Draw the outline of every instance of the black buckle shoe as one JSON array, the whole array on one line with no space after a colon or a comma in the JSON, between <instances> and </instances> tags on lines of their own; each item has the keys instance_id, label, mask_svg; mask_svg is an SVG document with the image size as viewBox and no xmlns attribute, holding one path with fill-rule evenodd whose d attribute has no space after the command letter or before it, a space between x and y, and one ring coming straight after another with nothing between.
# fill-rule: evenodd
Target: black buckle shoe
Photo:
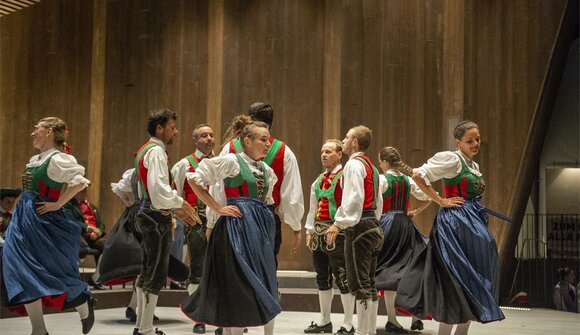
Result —
<instances>
[{"instance_id":1,"label":"black buckle shoe","mask_svg":"<svg viewBox=\"0 0 580 335\"><path fill-rule=\"evenodd\" d=\"M412 330L416 330L420 331L424 329L424 326L422 321L420 320L415 320L417 321L413 322L410 329Z\"/></svg>"},{"instance_id":2,"label":"black buckle shoe","mask_svg":"<svg viewBox=\"0 0 580 335\"><path fill-rule=\"evenodd\" d=\"M139 335L139 329L138 328L134 328L133 333L133 335Z\"/></svg>"},{"instance_id":3,"label":"black buckle shoe","mask_svg":"<svg viewBox=\"0 0 580 335\"><path fill-rule=\"evenodd\" d=\"M87 318L81 320L82 328L82 333L84 334L88 334L92 328L94 324L94 306L97 300L92 297L90 297L87 301L89 312L89 314Z\"/></svg>"},{"instance_id":4,"label":"black buckle shoe","mask_svg":"<svg viewBox=\"0 0 580 335\"><path fill-rule=\"evenodd\" d=\"M317 324L312 321L310 326L304 330L304 333L332 333L332 321L327 324L322 326L318 326Z\"/></svg>"},{"instance_id":5,"label":"black buckle shoe","mask_svg":"<svg viewBox=\"0 0 580 335\"><path fill-rule=\"evenodd\" d=\"M127 307L125 311L125 318L129 320L130 322L135 323L136 321L137 316L135 311L133 308L129 307Z\"/></svg>"},{"instance_id":6,"label":"black buckle shoe","mask_svg":"<svg viewBox=\"0 0 580 335\"><path fill-rule=\"evenodd\" d=\"M346 328L345 327L341 327L335 335L353 335L355 334L355 330L353 326L351 329L352 330L346 330Z\"/></svg>"},{"instance_id":7,"label":"black buckle shoe","mask_svg":"<svg viewBox=\"0 0 580 335\"><path fill-rule=\"evenodd\" d=\"M385 326L385 330L387 333L394 334L406 334L409 332L403 328L396 325L389 321Z\"/></svg>"},{"instance_id":8,"label":"black buckle shoe","mask_svg":"<svg viewBox=\"0 0 580 335\"><path fill-rule=\"evenodd\" d=\"M223 328L217 328L215 331L215 335L222 335L223 333Z\"/></svg>"},{"instance_id":9,"label":"black buckle shoe","mask_svg":"<svg viewBox=\"0 0 580 335\"><path fill-rule=\"evenodd\" d=\"M154 334L157 335L166 335L165 333L157 328L155 328L155 330Z\"/></svg>"},{"instance_id":10,"label":"black buckle shoe","mask_svg":"<svg viewBox=\"0 0 580 335\"><path fill-rule=\"evenodd\" d=\"M198 334L205 334L206 330L205 328L205 324L195 324L193 328L193 333Z\"/></svg>"}]
</instances>

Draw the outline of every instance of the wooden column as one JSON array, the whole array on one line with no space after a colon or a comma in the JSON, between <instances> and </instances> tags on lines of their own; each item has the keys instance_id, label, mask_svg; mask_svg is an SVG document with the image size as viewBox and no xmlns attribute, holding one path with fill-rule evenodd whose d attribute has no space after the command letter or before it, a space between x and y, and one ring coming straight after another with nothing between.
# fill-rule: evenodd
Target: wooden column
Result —
<instances>
[{"instance_id":1,"label":"wooden column","mask_svg":"<svg viewBox=\"0 0 580 335\"><path fill-rule=\"evenodd\" d=\"M443 125L448 128L442 134L444 139L443 143L447 149L453 150L457 147L451 134L454 127L463 117L464 109L464 66L465 62L464 55L465 42L464 44L465 15L464 0L448 0L444 2L443 35L443 91L442 95L443 109Z\"/></svg>"},{"instance_id":2,"label":"wooden column","mask_svg":"<svg viewBox=\"0 0 580 335\"><path fill-rule=\"evenodd\" d=\"M324 57L323 72L324 78L323 85L323 122L322 141L331 138L336 138L341 139L341 80L342 40L343 36L342 32L343 26L343 5L341 1L326 0L325 7L324 38Z\"/></svg>"},{"instance_id":3,"label":"wooden column","mask_svg":"<svg viewBox=\"0 0 580 335\"><path fill-rule=\"evenodd\" d=\"M93 0L93 28L92 51L91 77L90 110L89 136L88 167L88 179L91 180L94 186L89 189L89 198L99 206L100 200L100 190L103 144L104 104L105 64L107 0Z\"/></svg>"},{"instance_id":4,"label":"wooden column","mask_svg":"<svg viewBox=\"0 0 580 335\"><path fill-rule=\"evenodd\" d=\"M224 0L213 0L209 2L208 15L209 16L208 23L209 27L208 32L208 73L207 119L207 123L211 125L215 134L222 134L222 117L223 83L224 57ZM220 136L216 136L216 147L221 146Z\"/></svg>"}]
</instances>

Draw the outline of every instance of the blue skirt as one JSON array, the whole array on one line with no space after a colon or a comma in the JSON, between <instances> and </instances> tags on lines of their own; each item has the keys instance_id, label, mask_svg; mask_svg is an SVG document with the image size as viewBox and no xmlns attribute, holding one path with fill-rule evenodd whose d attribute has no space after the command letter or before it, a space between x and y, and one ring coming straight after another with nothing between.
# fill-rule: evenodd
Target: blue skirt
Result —
<instances>
[{"instance_id":1,"label":"blue skirt","mask_svg":"<svg viewBox=\"0 0 580 335\"><path fill-rule=\"evenodd\" d=\"M420 276L422 280L414 281L401 281L398 290L396 305L418 316L432 316L435 320L450 324L463 323L472 320L484 323L502 320L505 316L498 306L499 280L498 254L495 240L487 227L487 216L479 202L475 201L467 201L459 208L441 208L435 221L427 248L415 257L407 269L405 276L415 277Z\"/></svg>"},{"instance_id":2,"label":"blue skirt","mask_svg":"<svg viewBox=\"0 0 580 335\"><path fill-rule=\"evenodd\" d=\"M182 302L181 309L190 318L196 322L223 327L247 327L265 325L281 312L277 296L277 282L274 249L275 232L276 228L273 214L266 204L255 199L245 198L230 198L227 204L238 206L243 214L243 218L222 217L218 220L209 239L201 282L197 290Z\"/></svg>"},{"instance_id":3,"label":"blue skirt","mask_svg":"<svg viewBox=\"0 0 580 335\"><path fill-rule=\"evenodd\" d=\"M42 299L45 306L59 309L75 307L86 301L90 294L87 284L80 277L78 265L81 228L63 209L41 215L37 214L35 202L44 201L38 194L30 192L23 192L16 207L7 234L2 256L2 270L8 306L12 307Z\"/></svg>"}]
</instances>

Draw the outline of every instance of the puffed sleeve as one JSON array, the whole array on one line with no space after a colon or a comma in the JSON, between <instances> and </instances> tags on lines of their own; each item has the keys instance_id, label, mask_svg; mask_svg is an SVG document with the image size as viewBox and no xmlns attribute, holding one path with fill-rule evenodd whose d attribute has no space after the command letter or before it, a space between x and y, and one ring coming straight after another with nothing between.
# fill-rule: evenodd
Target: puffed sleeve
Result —
<instances>
[{"instance_id":1,"label":"puffed sleeve","mask_svg":"<svg viewBox=\"0 0 580 335\"><path fill-rule=\"evenodd\" d=\"M458 175L462 169L461 161L457 154L450 151L443 152L439 152L420 167L413 170L415 173L419 173L428 185L431 185L431 183L444 178L450 179Z\"/></svg>"},{"instance_id":2,"label":"puffed sleeve","mask_svg":"<svg viewBox=\"0 0 580 335\"><path fill-rule=\"evenodd\" d=\"M121 179L116 183L111 183L111 189L116 195L122 199L126 206L132 205L134 201L132 194L131 180L135 169L133 168L125 171Z\"/></svg>"},{"instance_id":3,"label":"puffed sleeve","mask_svg":"<svg viewBox=\"0 0 580 335\"><path fill-rule=\"evenodd\" d=\"M236 176L240 172L238 160L235 154L225 154L227 155L205 159L201 161L195 172L187 172L186 175L187 180L193 180L196 184L205 187L214 185L222 182L223 179Z\"/></svg>"},{"instance_id":4,"label":"puffed sleeve","mask_svg":"<svg viewBox=\"0 0 580 335\"><path fill-rule=\"evenodd\" d=\"M411 186L411 190L410 192L417 200L422 201L429 201L431 200L416 184L411 177L409 180Z\"/></svg>"},{"instance_id":5,"label":"puffed sleeve","mask_svg":"<svg viewBox=\"0 0 580 335\"><path fill-rule=\"evenodd\" d=\"M388 189L389 183L388 185L388 181L386 178L384 174L379 174L379 191L381 194L385 193Z\"/></svg>"},{"instance_id":6,"label":"puffed sleeve","mask_svg":"<svg viewBox=\"0 0 580 335\"><path fill-rule=\"evenodd\" d=\"M47 170L47 174L50 179L60 183L66 183L72 187L81 184L87 187L90 183L90 181L84 177L85 169L82 165L78 164L75 158L71 155L63 153L58 153L51 157Z\"/></svg>"}]
</instances>

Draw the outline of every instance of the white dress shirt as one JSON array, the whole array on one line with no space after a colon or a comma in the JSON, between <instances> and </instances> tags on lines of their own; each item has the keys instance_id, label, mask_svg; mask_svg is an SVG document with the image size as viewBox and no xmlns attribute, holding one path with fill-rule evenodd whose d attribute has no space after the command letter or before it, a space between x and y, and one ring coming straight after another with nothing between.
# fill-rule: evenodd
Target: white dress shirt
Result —
<instances>
[{"instance_id":1,"label":"white dress shirt","mask_svg":"<svg viewBox=\"0 0 580 335\"><path fill-rule=\"evenodd\" d=\"M355 158L364 154L363 152L358 152L351 155L343 170L343 193L342 202L335 215L335 225L342 229L354 226L359 223L362 216L363 207L365 195L364 180L367 175L364 163ZM375 211L375 217L379 220L382 213L382 193L377 190L376 203L377 207Z\"/></svg>"},{"instance_id":2,"label":"white dress shirt","mask_svg":"<svg viewBox=\"0 0 580 335\"><path fill-rule=\"evenodd\" d=\"M301 221L304 214L304 200L300 172L296 157L292 150L286 144L284 154L284 171L282 183L280 189L280 198L279 211L282 221L290 226L295 231L301 230ZM230 144L229 142L221 149L220 156L230 153Z\"/></svg>"},{"instance_id":3,"label":"white dress shirt","mask_svg":"<svg viewBox=\"0 0 580 335\"><path fill-rule=\"evenodd\" d=\"M166 152L164 143L157 138L153 137L148 141L158 144L146 152L143 158L144 167L148 169L147 176L147 184L151 202L154 208L159 209L166 209L181 208L183 204L183 198L178 195L177 191L172 188L169 181L168 157ZM142 192L141 187L138 187L139 199L144 199Z\"/></svg>"},{"instance_id":4,"label":"white dress shirt","mask_svg":"<svg viewBox=\"0 0 580 335\"><path fill-rule=\"evenodd\" d=\"M479 177L482 175L479 169L478 164L467 157L460 151L444 151L436 154L420 167L412 170L416 173L419 173L428 185L431 185L431 183L444 178L448 179L456 177L462 171L462 159L466 164L471 172L475 175ZM460 159L457 153L463 158Z\"/></svg>"},{"instance_id":5,"label":"white dress shirt","mask_svg":"<svg viewBox=\"0 0 580 335\"><path fill-rule=\"evenodd\" d=\"M237 176L240 172L240 164L235 154L228 154L221 156L202 160L195 172L186 172L187 181L192 180L198 185L204 188L210 186L210 194L219 205L223 206L227 204L227 200L225 192L223 180L229 177L231 178ZM273 204L272 191L274 186L277 181L277 178L273 170L264 163L266 173L268 174L268 180L269 186L266 195L265 200L267 204ZM263 173L262 169L255 166L257 162L242 152L240 155L247 164L249 168L252 172L260 175ZM219 216L209 207L207 209L207 227L213 228Z\"/></svg>"},{"instance_id":6,"label":"white dress shirt","mask_svg":"<svg viewBox=\"0 0 580 335\"><path fill-rule=\"evenodd\" d=\"M186 173L189 172L190 164L189 160L185 157L182 159L173 166L171 170L175 185L179 196L184 197L184 187L186 180ZM200 150L196 149L195 154L200 160L200 161L204 159L213 157L213 153L206 157Z\"/></svg>"},{"instance_id":7,"label":"white dress shirt","mask_svg":"<svg viewBox=\"0 0 580 335\"><path fill-rule=\"evenodd\" d=\"M310 191L309 210L306 220L305 227L309 234L312 234L314 229L314 221L315 223L318 207L318 200L316 196L316 185L318 178L312 183ZM331 175L335 174L342 168L342 164L338 164L330 173ZM342 177L340 181L340 185L342 188L343 182Z\"/></svg>"},{"instance_id":8,"label":"white dress shirt","mask_svg":"<svg viewBox=\"0 0 580 335\"><path fill-rule=\"evenodd\" d=\"M41 165L54 153L57 152L48 163L47 174L50 179L56 182L68 184L69 187L75 186L81 184L86 188L90 183L90 181L84 177L85 169L82 165L78 164L74 156L61 152L57 148L53 148L32 157L26 167L37 167Z\"/></svg>"},{"instance_id":9,"label":"white dress shirt","mask_svg":"<svg viewBox=\"0 0 580 335\"><path fill-rule=\"evenodd\" d=\"M412 195L417 199L421 201L430 201L431 199L426 195L424 193L416 184L410 176L408 179L410 183L411 188L410 193ZM388 181L384 174L380 174L379 179L380 190L381 194L387 192L389 185ZM399 171L395 169L389 169L386 173L391 175L398 176L404 175Z\"/></svg>"}]
</instances>

